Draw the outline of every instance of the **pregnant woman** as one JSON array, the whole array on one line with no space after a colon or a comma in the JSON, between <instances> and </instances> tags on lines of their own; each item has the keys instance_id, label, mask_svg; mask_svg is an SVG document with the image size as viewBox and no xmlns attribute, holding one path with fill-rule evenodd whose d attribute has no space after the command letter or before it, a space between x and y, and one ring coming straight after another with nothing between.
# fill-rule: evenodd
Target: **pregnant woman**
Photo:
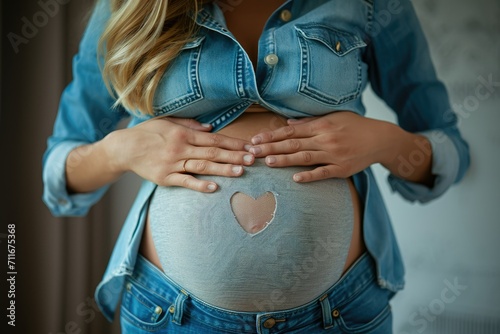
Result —
<instances>
[{"instance_id":1,"label":"pregnant woman","mask_svg":"<svg viewBox=\"0 0 500 334\"><path fill-rule=\"evenodd\" d=\"M463 177L469 163L468 147L458 131L456 115L451 111L444 86L436 77L424 37L409 0L207 1L183 0L99 0L74 61L74 80L63 93L55 126L44 157L45 201L55 215L83 215L105 193L107 186L129 170L145 179L122 229L105 274L96 291L96 300L106 317L111 320L121 300L120 319L123 333L392 333L392 320L389 299L404 286L403 264L385 207L369 165L380 163L390 171L389 185L409 200L425 202L434 199ZM397 113L399 125L367 118L360 94L369 82L376 93ZM122 118L131 117L128 128L116 130L117 124Z\"/></svg>"}]
</instances>

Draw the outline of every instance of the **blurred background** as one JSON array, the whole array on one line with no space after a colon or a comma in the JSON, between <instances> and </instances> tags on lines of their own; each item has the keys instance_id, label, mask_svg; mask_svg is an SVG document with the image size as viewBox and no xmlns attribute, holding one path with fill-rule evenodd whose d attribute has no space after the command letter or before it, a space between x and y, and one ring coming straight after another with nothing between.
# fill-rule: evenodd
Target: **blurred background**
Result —
<instances>
[{"instance_id":1,"label":"blurred background","mask_svg":"<svg viewBox=\"0 0 500 334\"><path fill-rule=\"evenodd\" d=\"M91 334L119 333L118 323L109 324L95 306L93 298L94 290L101 278L114 243L140 182L134 175L127 175L114 185L102 201L85 218L53 218L42 202L41 160L55 117L61 92L71 79L71 62L92 6L93 0L19 1L0 2L0 57L1 67L0 120L1 170L2 180L0 210L0 273L2 309L0 328L3 333ZM393 299L394 333L487 334L500 332L500 175L500 45L500 0L414 0L414 4L428 39L438 74L448 88L453 105L459 113L460 129L471 147L472 165L464 180L434 202L424 205L409 203L390 191L386 180L387 172L378 165L374 168L394 225L406 266L406 288ZM7 327L7 227L15 223L16 243L16 328ZM393 113L368 89L363 98L370 117L394 121ZM25 28L26 22L35 23L31 29ZM58 6L47 7L49 2Z\"/></svg>"}]
</instances>

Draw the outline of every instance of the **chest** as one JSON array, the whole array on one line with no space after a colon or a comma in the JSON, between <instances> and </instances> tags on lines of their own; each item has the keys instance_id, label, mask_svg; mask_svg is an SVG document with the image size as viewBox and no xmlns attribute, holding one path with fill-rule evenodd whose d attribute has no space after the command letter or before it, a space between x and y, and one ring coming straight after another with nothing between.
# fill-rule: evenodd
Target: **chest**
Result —
<instances>
[{"instance_id":1,"label":"chest","mask_svg":"<svg viewBox=\"0 0 500 334\"><path fill-rule=\"evenodd\" d=\"M197 22L200 28L195 39L185 45L181 52L163 76L156 91L153 106L156 115L174 115L178 117L195 118L200 122L212 124L216 132L241 115L250 104L257 102L266 108L286 117L318 116L338 110L349 110L364 114L360 95L367 82L367 66L362 57L366 44L362 38L367 21L366 1L323 0L298 2L279 2L261 7L251 6L259 1L244 1L232 10L225 8L219 4L208 4L198 13ZM289 17L281 16L288 12Z\"/></svg>"},{"instance_id":2,"label":"chest","mask_svg":"<svg viewBox=\"0 0 500 334\"><path fill-rule=\"evenodd\" d=\"M284 0L271 0L265 1L261 0L253 1L238 1L224 0L217 3L224 15L228 29L235 37L249 56L254 66L257 62L258 52L258 42L267 21L273 12L284 3ZM231 3L238 3L232 6Z\"/></svg>"}]
</instances>

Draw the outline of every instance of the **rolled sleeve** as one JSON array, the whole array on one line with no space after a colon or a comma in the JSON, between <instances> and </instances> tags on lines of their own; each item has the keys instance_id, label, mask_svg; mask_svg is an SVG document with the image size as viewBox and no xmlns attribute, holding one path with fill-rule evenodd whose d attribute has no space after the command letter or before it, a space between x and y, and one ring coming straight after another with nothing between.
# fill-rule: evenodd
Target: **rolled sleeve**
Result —
<instances>
[{"instance_id":1,"label":"rolled sleeve","mask_svg":"<svg viewBox=\"0 0 500 334\"><path fill-rule=\"evenodd\" d=\"M389 175L388 180L392 190L398 192L406 199L410 201L418 201L422 203L428 202L440 196L459 178L460 159L458 151L453 142L443 131L434 130L420 133L428 139L431 144L432 150L432 173L435 177L433 186L431 187L404 180L393 175Z\"/></svg>"},{"instance_id":2,"label":"rolled sleeve","mask_svg":"<svg viewBox=\"0 0 500 334\"><path fill-rule=\"evenodd\" d=\"M66 187L66 182L65 169L67 157L71 151L80 146L89 144L85 142L71 141L67 141L61 143L55 147L53 149L45 162L46 168L44 168L43 179L45 186L43 196L43 200L51 212L55 216L81 216L86 215L92 205L96 203L104 194L109 186L103 187L91 193L69 194Z\"/></svg>"},{"instance_id":3,"label":"rolled sleeve","mask_svg":"<svg viewBox=\"0 0 500 334\"><path fill-rule=\"evenodd\" d=\"M109 186L105 186L90 193L68 194L66 187L66 160L70 152L79 146L90 144L99 141L115 129L121 119L128 117L128 113L120 106L114 107L115 99L109 93L102 76L98 61L98 42L110 14L109 0L99 0L96 6L80 43L79 51L73 60L73 80L63 91L52 135L48 138L47 149L43 157L43 173L42 177L44 185L43 201L48 207L52 214L56 216L81 216L86 214L90 209L105 193ZM68 168L73 163L78 163L78 156L75 161L68 162Z\"/></svg>"},{"instance_id":4,"label":"rolled sleeve","mask_svg":"<svg viewBox=\"0 0 500 334\"><path fill-rule=\"evenodd\" d=\"M366 58L369 64L370 82L375 93L385 101L397 115L399 126L409 132L425 136L430 142L432 149L432 174L436 177L432 187L408 181L394 175L389 175L388 181L392 189L411 201L428 202L440 196L453 184L461 180L469 166L469 146L460 134L457 117L450 104L446 87L438 78L431 58L427 42L412 4L410 0L400 0L396 8L391 7L391 0L380 0L373 3L374 16L377 16L392 8L392 15L390 22L381 29L371 29Z\"/></svg>"}]
</instances>

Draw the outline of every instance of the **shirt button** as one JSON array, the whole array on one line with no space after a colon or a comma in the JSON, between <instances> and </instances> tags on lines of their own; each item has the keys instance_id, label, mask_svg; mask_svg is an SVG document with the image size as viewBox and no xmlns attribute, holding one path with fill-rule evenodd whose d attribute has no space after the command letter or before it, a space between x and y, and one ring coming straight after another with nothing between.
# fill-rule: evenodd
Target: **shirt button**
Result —
<instances>
[{"instance_id":1,"label":"shirt button","mask_svg":"<svg viewBox=\"0 0 500 334\"><path fill-rule=\"evenodd\" d=\"M276 320L272 318L271 318L267 320L263 324L266 329L270 329L274 327L276 323Z\"/></svg>"},{"instance_id":2,"label":"shirt button","mask_svg":"<svg viewBox=\"0 0 500 334\"><path fill-rule=\"evenodd\" d=\"M284 22L286 22L290 21L292 17L292 13L288 10L286 9L282 11L281 11L280 15L280 19Z\"/></svg>"},{"instance_id":3,"label":"shirt button","mask_svg":"<svg viewBox=\"0 0 500 334\"><path fill-rule=\"evenodd\" d=\"M335 48L337 52L340 52L341 48L341 44L338 40L335 47Z\"/></svg>"},{"instance_id":4,"label":"shirt button","mask_svg":"<svg viewBox=\"0 0 500 334\"><path fill-rule=\"evenodd\" d=\"M269 54L264 58L264 62L268 65L272 66L276 65L279 61L279 59L277 55L275 54Z\"/></svg>"}]
</instances>

